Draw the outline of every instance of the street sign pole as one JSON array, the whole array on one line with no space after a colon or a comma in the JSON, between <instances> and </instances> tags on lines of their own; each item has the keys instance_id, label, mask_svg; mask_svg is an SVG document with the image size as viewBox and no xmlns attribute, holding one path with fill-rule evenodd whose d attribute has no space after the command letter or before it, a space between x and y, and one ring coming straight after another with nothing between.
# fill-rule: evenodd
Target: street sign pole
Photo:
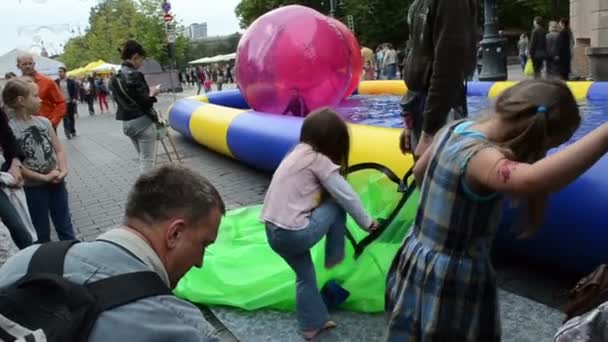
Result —
<instances>
[{"instance_id":1,"label":"street sign pole","mask_svg":"<svg viewBox=\"0 0 608 342\"><path fill-rule=\"evenodd\" d=\"M167 42L167 46L170 62L170 71L169 69L170 77L170 85L174 100L175 101L177 100L176 96L174 83L173 76L173 72L176 67L175 48L176 35L175 34L175 27L171 28L171 24L166 24Z\"/></svg>"},{"instance_id":2,"label":"street sign pole","mask_svg":"<svg viewBox=\"0 0 608 342\"><path fill-rule=\"evenodd\" d=\"M173 71L177 68L176 61L175 52L176 32L175 25L173 22L174 17L170 12L171 8L171 4L166 0L164 0L161 6L163 10L164 14L163 19L165 23L165 29L167 40L167 47L170 63L170 67L169 71L171 91L173 95L174 102L177 101L174 82L173 77Z\"/></svg>"}]
</instances>

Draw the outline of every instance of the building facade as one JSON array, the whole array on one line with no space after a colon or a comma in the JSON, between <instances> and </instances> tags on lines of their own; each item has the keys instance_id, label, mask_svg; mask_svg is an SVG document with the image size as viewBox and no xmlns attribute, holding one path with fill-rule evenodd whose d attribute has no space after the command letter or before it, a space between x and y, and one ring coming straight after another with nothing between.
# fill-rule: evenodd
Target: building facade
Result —
<instances>
[{"instance_id":1,"label":"building facade","mask_svg":"<svg viewBox=\"0 0 608 342\"><path fill-rule=\"evenodd\" d=\"M608 0L570 0L570 6L571 26L576 42L574 49L573 64L573 70L575 74L584 77L602 78L602 72L598 68L604 66L608 62L605 50L608 48Z\"/></svg>"},{"instance_id":2,"label":"building facade","mask_svg":"<svg viewBox=\"0 0 608 342\"><path fill-rule=\"evenodd\" d=\"M187 35L189 39L194 40L202 40L206 38L207 38L207 23L193 23L187 27Z\"/></svg>"}]
</instances>

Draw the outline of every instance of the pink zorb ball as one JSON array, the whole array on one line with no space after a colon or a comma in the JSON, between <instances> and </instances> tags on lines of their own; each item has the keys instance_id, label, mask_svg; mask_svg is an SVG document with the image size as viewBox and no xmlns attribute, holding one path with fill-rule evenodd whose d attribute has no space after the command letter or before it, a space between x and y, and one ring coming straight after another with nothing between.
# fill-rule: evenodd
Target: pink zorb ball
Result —
<instances>
[{"instance_id":1,"label":"pink zorb ball","mask_svg":"<svg viewBox=\"0 0 608 342\"><path fill-rule=\"evenodd\" d=\"M292 5L279 8L265 14L252 23L239 42L236 60L236 71L237 81L245 99L251 108L261 112L303 116L316 109L326 106L336 106L344 97L353 75L351 60L353 56L348 39L335 24L332 19L310 8L296 5Z\"/></svg>"}]
</instances>

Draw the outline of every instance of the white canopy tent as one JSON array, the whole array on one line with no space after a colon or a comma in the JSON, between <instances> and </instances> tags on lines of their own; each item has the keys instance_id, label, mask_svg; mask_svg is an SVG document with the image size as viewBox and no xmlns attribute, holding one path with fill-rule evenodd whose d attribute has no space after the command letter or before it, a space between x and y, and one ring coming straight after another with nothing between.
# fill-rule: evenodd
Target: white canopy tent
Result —
<instances>
[{"instance_id":1,"label":"white canopy tent","mask_svg":"<svg viewBox=\"0 0 608 342\"><path fill-rule=\"evenodd\" d=\"M12 72L19 76L21 75L21 71L17 67L17 57L21 55L28 54L28 52L18 49L14 49L1 56L0 57L0 77L3 77L5 73ZM36 66L35 67L37 71L54 79L58 74L58 68L64 66L64 63L32 53Z\"/></svg>"},{"instance_id":2,"label":"white canopy tent","mask_svg":"<svg viewBox=\"0 0 608 342\"><path fill-rule=\"evenodd\" d=\"M192 61L189 62L189 64L206 64L219 62L223 62L233 60L236 58L236 53L232 53L230 54L223 55L219 55L212 57L207 57L199 59Z\"/></svg>"}]
</instances>

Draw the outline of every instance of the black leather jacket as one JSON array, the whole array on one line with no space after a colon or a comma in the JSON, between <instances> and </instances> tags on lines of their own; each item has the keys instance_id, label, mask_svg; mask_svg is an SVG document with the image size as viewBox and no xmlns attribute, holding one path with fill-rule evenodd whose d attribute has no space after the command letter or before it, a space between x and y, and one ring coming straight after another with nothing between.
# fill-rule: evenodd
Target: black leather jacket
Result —
<instances>
[{"instance_id":1,"label":"black leather jacket","mask_svg":"<svg viewBox=\"0 0 608 342\"><path fill-rule=\"evenodd\" d=\"M410 91L402 101L402 106L416 93L424 94L421 98L423 110L421 127L427 134L433 134L443 126L451 109L463 105L464 99L464 86L466 77L473 73L476 65L477 21L477 0L415 0L411 6L408 15L408 19L410 30L409 52L404 63L404 79Z\"/></svg>"},{"instance_id":2,"label":"black leather jacket","mask_svg":"<svg viewBox=\"0 0 608 342\"><path fill-rule=\"evenodd\" d=\"M118 106L116 114L116 120L127 121L135 119L144 115L148 115L153 117L151 110L157 101L156 97L149 97L150 89L142 73L135 69L131 63L127 62L123 62L122 66L118 73L112 77L109 85ZM119 81L122 88L118 85ZM123 92L123 88L126 93Z\"/></svg>"}]
</instances>

